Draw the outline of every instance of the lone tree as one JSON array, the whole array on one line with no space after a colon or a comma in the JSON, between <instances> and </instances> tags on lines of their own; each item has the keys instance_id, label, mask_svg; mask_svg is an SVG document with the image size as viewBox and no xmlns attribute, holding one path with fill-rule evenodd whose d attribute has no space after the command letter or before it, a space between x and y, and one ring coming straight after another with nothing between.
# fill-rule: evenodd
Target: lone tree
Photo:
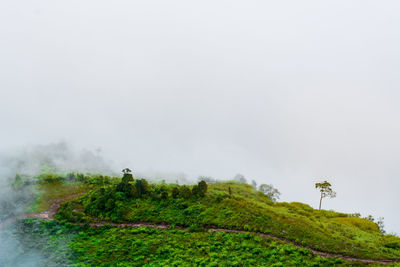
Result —
<instances>
[{"instance_id":1,"label":"lone tree","mask_svg":"<svg viewBox=\"0 0 400 267\"><path fill-rule=\"evenodd\" d=\"M336 192L332 190L331 185L329 182L325 181L324 182L318 183L315 184L315 188L319 189L321 194L320 197L319 209L321 209L322 199L327 197L332 198L336 197Z\"/></svg>"},{"instance_id":2,"label":"lone tree","mask_svg":"<svg viewBox=\"0 0 400 267\"><path fill-rule=\"evenodd\" d=\"M123 174L123 176L121 182L117 185L116 190L119 192L123 192L129 197L134 197L136 194L136 189L132 184L132 183L134 180L130 169L126 168L122 170Z\"/></svg>"},{"instance_id":3,"label":"lone tree","mask_svg":"<svg viewBox=\"0 0 400 267\"><path fill-rule=\"evenodd\" d=\"M126 168L121 171L125 174L130 174L132 171L128 168Z\"/></svg>"},{"instance_id":4,"label":"lone tree","mask_svg":"<svg viewBox=\"0 0 400 267\"><path fill-rule=\"evenodd\" d=\"M122 183L127 184L134 181L133 177L131 173L133 172L128 168L126 168L122 170L123 174L122 181Z\"/></svg>"}]
</instances>

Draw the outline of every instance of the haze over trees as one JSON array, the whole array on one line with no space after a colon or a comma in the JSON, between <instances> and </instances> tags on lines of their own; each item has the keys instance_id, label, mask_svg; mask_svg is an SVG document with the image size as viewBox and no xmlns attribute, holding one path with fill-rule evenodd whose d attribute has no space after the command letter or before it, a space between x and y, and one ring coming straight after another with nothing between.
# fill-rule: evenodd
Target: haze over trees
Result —
<instances>
[{"instance_id":1,"label":"haze over trees","mask_svg":"<svg viewBox=\"0 0 400 267\"><path fill-rule=\"evenodd\" d=\"M273 185L269 184L262 184L259 186L259 190L268 196L272 201L276 202L279 198L281 194L278 190L279 189L274 188Z\"/></svg>"},{"instance_id":2,"label":"haze over trees","mask_svg":"<svg viewBox=\"0 0 400 267\"><path fill-rule=\"evenodd\" d=\"M247 180L243 174L242 174L239 173L235 175L233 179L234 180L238 182L245 183L247 183Z\"/></svg>"},{"instance_id":3,"label":"haze over trees","mask_svg":"<svg viewBox=\"0 0 400 267\"><path fill-rule=\"evenodd\" d=\"M197 180L200 181L205 181L205 182L210 184L218 182L216 181L218 180L214 178L209 176L199 176Z\"/></svg>"},{"instance_id":4,"label":"haze over trees","mask_svg":"<svg viewBox=\"0 0 400 267\"><path fill-rule=\"evenodd\" d=\"M257 190L257 184L255 180L252 180L251 184L253 188L253 189Z\"/></svg>"}]
</instances>

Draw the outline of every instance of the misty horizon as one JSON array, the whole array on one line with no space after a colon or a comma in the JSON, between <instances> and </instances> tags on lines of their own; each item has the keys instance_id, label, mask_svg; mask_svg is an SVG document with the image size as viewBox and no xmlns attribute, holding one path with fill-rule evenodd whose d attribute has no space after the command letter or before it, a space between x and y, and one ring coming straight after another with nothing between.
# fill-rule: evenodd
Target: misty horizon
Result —
<instances>
[{"instance_id":1,"label":"misty horizon","mask_svg":"<svg viewBox=\"0 0 400 267\"><path fill-rule=\"evenodd\" d=\"M63 141L73 146L74 151L97 151L118 171L127 166L138 172L153 175L186 175L190 180L202 175L228 180L240 172L250 181L274 185L282 193L280 201L299 201L318 208L319 194L313 184L325 180L330 181L337 194L337 198L324 200L323 209L349 213L359 212L364 216L384 217L387 231L400 233L398 206L400 183L400 169L397 162L400 154L399 92L400 44L398 2L357 1L349 2L292 1L275 3L230 1L193 3L182 1L165 2L161 1L140 2L118 1L57 2L43 0L36 2L3 1L0 5L0 72L0 151L2 155L25 155L19 151L39 145L45 146ZM73 162L79 166L79 155Z\"/></svg>"}]
</instances>

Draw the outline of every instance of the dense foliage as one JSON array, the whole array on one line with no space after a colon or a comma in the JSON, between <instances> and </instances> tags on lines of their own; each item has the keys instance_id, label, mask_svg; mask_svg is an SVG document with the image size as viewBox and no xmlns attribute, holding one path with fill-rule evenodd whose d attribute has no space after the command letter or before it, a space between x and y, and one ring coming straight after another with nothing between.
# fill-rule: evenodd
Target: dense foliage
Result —
<instances>
[{"instance_id":1,"label":"dense foliage","mask_svg":"<svg viewBox=\"0 0 400 267\"><path fill-rule=\"evenodd\" d=\"M192 188L185 185L181 186L173 184L156 184L146 183L146 194L134 196L117 191L118 183L110 183L110 185L95 188L78 200L64 204L58 218L73 222L78 221L84 222L91 221L136 222L141 221L201 228L214 227L243 230L267 233L282 237L302 245L311 247L323 251L364 258L383 259L400 258L400 250L389 244L379 230L378 226L373 222L346 214L323 210L316 210L307 205L299 203L275 203L263 193L255 190L249 185L237 182L221 182L208 185L207 193L201 194L196 193L196 188L201 187L200 183ZM136 186L140 179L133 179L129 183Z\"/></svg>"},{"instance_id":2,"label":"dense foliage","mask_svg":"<svg viewBox=\"0 0 400 267\"><path fill-rule=\"evenodd\" d=\"M292 245L263 238L249 234L198 232L192 232L172 229L166 230L160 230L148 228L117 228L113 227L87 228L83 226L70 225L57 223L56 221L44 222L34 219L19 221L9 234L20 237L21 242L19 250L24 253L40 252L41 257L37 259L41 266L318 266L351 265L340 259L330 258L323 258L313 255L309 250L296 247ZM0 259L0 265L6 265L15 266L22 258L16 259ZM352 262L352 266L358 264Z\"/></svg>"},{"instance_id":3,"label":"dense foliage","mask_svg":"<svg viewBox=\"0 0 400 267\"><path fill-rule=\"evenodd\" d=\"M168 223L172 226L184 226L196 231L213 227L268 233L317 250L363 258L382 259L400 258L400 239L392 235L383 235L375 222L354 215L314 209L307 205L300 203L275 202L263 192L255 190L252 186L238 182L215 182L208 184L202 180L193 186L161 183L154 184L142 179L136 179L127 171L122 178L98 175L68 174L61 175L53 174L44 174L35 178L35 184L39 197L30 210L35 211L43 211L49 208L55 199L62 199L68 196L82 194L77 199L63 203L57 216L59 220L82 224L99 221ZM63 259L83 261L96 266L94 253L98 259L97 250L104 252L104 258L113 258L113 253L118 254L120 250L124 251L115 238L117 250L105 251L108 236L117 235L122 243L125 237L118 236L123 233L146 239L151 234L127 229L118 229L112 230L106 227L101 232L81 226L67 226L63 224L56 224L62 237L65 230L69 233L63 239L74 236L74 238L61 244L69 246ZM186 234L187 231L150 230L160 235L167 236L175 235L176 240L181 240L176 235L193 235L189 238L197 238L204 241L204 248L213 244L211 233L206 232ZM54 233L42 232L43 237L49 235L50 240L58 240ZM158 262L156 258L152 258L148 261L167 265L167 260ZM45 229L53 227L51 223L45 223ZM137 255L127 248L124 253ZM307 260L302 258L296 260L302 263ZM86 236L81 233L86 230L90 235ZM202 234L208 234L207 240L203 238ZM76 239L77 232L83 239ZM27 187L26 183L17 190ZM154 241L142 241L150 244ZM153 245L152 252L157 246ZM231 248L235 251L240 248ZM223 262L221 258L216 260ZM191 244L185 246L190 248Z\"/></svg>"}]
</instances>

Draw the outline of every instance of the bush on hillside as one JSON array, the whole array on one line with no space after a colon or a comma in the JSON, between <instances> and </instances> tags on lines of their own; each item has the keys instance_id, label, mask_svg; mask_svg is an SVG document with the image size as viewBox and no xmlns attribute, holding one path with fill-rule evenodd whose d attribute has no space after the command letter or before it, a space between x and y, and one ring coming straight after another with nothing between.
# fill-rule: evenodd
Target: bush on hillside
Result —
<instances>
[{"instance_id":1,"label":"bush on hillside","mask_svg":"<svg viewBox=\"0 0 400 267\"><path fill-rule=\"evenodd\" d=\"M388 248L395 249L400 249L400 238L394 235L385 235L382 239L384 246Z\"/></svg>"},{"instance_id":2,"label":"bush on hillside","mask_svg":"<svg viewBox=\"0 0 400 267\"><path fill-rule=\"evenodd\" d=\"M204 197L206 192L207 192L207 185L205 181L200 181L198 184L193 186L192 190L192 194L197 197Z\"/></svg>"},{"instance_id":3,"label":"bush on hillside","mask_svg":"<svg viewBox=\"0 0 400 267\"><path fill-rule=\"evenodd\" d=\"M377 224L368 220L360 218L354 217L340 217L338 218L334 218L334 220L338 222L343 224L350 225L357 227L361 230L368 232L379 232L379 228Z\"/></svg>"}]
</instances>

